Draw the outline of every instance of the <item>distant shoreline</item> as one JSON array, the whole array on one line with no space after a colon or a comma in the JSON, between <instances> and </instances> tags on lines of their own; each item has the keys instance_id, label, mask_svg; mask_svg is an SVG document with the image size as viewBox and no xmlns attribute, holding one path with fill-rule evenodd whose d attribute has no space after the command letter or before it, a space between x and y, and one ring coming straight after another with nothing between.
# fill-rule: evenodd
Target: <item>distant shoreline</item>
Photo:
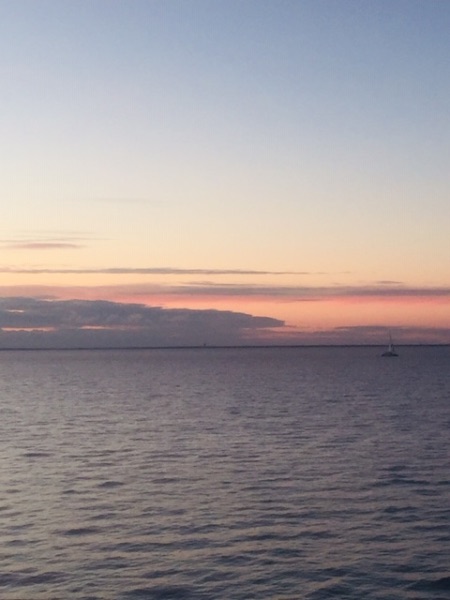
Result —
<instances>
[{"instance_id":1,"label":"distant shoreline","mask_svg":"<svg viewBox=\"0 0 450 600\"><path fill-rule=\"evenodd\" d=\"M41 347L37 348L17 347L0 348L0 352L27 351L51 352L58 351L125 351L148 350L191 350L238 349L289 349L342 348L385 348L384 344L278 344L272 345L266 344L264 345L197 345L175 346L146 346L82 347ZM450 343L419 343L415 344L396 344L397 348L440 347L450 347Z\"/></svg>"}]
</instances>

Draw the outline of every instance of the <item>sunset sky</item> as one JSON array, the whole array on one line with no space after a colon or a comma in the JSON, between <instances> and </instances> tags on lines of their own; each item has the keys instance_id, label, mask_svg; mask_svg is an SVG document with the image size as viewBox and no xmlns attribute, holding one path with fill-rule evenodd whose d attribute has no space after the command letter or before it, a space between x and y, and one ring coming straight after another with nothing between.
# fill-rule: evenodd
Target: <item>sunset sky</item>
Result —
<instances>
[{"instance_id":1,"label":"sunset sky","mask_svg":"<svg viewBox=\"0 0 450 600\"><path fill-rule=\"evenodd\" d=\"M386 343L390 330L398 343L450 343L450 1L425 0L0 0L0 50L1 96L0 347L131 345Z\"/></svg>"}]
</instances>

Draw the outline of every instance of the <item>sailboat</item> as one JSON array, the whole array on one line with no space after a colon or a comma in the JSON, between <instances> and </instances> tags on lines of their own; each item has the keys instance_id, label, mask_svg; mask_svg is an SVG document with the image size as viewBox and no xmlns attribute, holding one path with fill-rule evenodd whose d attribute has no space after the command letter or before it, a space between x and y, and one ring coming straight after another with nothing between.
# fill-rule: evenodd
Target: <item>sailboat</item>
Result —
<instances>
[{"instance_id":1,"label":"sailboat","mask_svg":"<svg viewBox=\"0 0 450 600\"><path fill-rule=\"evenodd\" d=\"M389 342L388 349L384 352L383 352L381 356L384 357L398 357L398 354L395 349L394 344L393 344L391 335L389 335Z\"/></svg>"}]
</instances>

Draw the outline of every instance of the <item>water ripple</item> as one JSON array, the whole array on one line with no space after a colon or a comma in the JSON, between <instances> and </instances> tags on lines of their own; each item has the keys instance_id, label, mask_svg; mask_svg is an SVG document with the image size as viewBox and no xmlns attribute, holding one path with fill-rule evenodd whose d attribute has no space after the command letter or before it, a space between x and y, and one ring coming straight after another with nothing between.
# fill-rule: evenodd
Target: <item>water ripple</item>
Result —
<instances>
[{"instance_id":1,"label":"water ripple","mask_svg":"<svg viewBox=\"0 0 450 600\"><path fill-rule=\"evenodd\" d=\"M370 355L370 349L304 349L212 350L158 351L43 353L3 353L0 365L0 460L1 464L0 513L4 523L0 534L1 600L183 600L233 599L320 600L444 600L450 596L447 558L450 546L448 424L450 420L450 350L402 352L401 362L389 366Z\"/></svg>"}]
</instances>

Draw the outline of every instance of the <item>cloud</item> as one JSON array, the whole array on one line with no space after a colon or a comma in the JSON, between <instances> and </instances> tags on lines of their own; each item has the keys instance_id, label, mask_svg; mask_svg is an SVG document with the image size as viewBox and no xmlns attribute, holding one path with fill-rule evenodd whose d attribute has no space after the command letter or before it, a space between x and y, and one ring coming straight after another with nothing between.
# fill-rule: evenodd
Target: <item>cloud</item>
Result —
<instances>
[{"instance_id":1,"label":"cloud","mask_svg":"<svg viewBox=\"0 0 450 600\"><path fill-rule=\"evenodd\" d=\"M284 285L276 283L264 284L240 283L239 278L297 276L301 277L327 275L321 272L295 271L278 271L243 269L223 269L156 267L59 268L39 267L16 267L2 266L0 273L37 276L42 275L100 275L149 277L205 277L201 280L181 282L177 284L165 283L163 279L157 282L116 283L102 286L90 285L79 288L82 297L99 297L103 289L104 297L136 296L193 297L239 297L281 300L292 302L343 299L429 299L450 298L450 286L410 286L399 281L383 280L372 283L359 285ZM62 284L45 290L45 295L67 295L64 290L77 290L76 286L66 286ZM69 246L69 242L54 242L27 243L31 246L57 244ZM0 290L9 295L14 294L13 286L0 286ZM224 283L215 278L236 277L236 283ZM37 295L33 290L44 289L40 286L29 285L30 295Z\"/></svg>"},{"instance_id":2,"label":"cloud","mask_svg":"<svg viewBox=\"0 0 450 600\"><path fill-rule=\"evenodd\" d=\"M272 331L272 343L299 345L372 345L383 346L387 344L389 337L389 329L384 325L359 325L355 326L342 326L325 329L309 329L301 330L294 328L285 328ZM395 326L394 331L396 345L437 344L450 344L450 327Z\"/></svg>"},{"instance_id":3,"label":"cloud","mask_svg":"<svg viewBox=\"0 0 450 600\"><path fill-rule=\"evenodd\" d=\"M135 300L147 304L151 303L166 304L172 301L192 304L208 301L213 306L214 302L240 299L280 303L341 301L372 302L386 301L401 302L437 302L441 303L450 299L450 286L421 287L393 285L345 286L287 286L274 284L268 285L240 284L225 284L214 282L190 282L173 285L159 281L155 282L117 283L97 285L29 285L0 285L0 294L5 297L22 296L45 299L70 298L80 298L88 300L113 299L128 302Z\"/></svg>"},{"instance_id":4,"label":"cloud","mask_svg":"<svg viewBox=\"0 0 450 600\"><path fill-rule=\"evenodd\" d=\"M260 297L296 300L324 300L334 298L368 298L443 297L450 297L450 287L420 287L396 285L385 285L345 286L341 285L331 286L297 286L238 284L227 284L212 282L192 282L188 284L173 286L164 286L164 294L169 295L190 295L194 296L199 295L256 297ZM147 293L144 283L141 288L143 294Z\"/></svg>"},{"instance_id":5,"label":"cloud","mask_svg":"<svg viewBox=\"0 0 450 600\"><path fill-rule=\"evenodd\" d=\"M38 242L28 241L30 242L11 243L6 246L14 249L37 250L43 250L66 249L78 249L84 247L83 245L73 243L65 242Z\"/></svg>"},{"instance_id":6,"label":"cloud","mask_svg":"<svg viewBox=\"0 0 450 600\"><path fill-rule=\"evenodd\" d=\"M327 329L288 327L282 320L239 312L215 310L167 309L156 306L151 307L137 303L124 303L101 300L62 300L26 297L0 298L0 348L49 348L160 347L177 346L277 344L284 345L328 345L363 344L384 345L389 336L385 325L341 326ZM394 328L396 344L450 344L450 329L443 327L398 326Z\"/></svg>"},{"instance_id":7,"label":"cloud","mask_svg":"<svg viewBox=\"0 0 450 600\"><path fill-rule=\"evenodd\" d=\"M92 236L86 232L37 232L32 234L18 234L12 238L0 240L0 244L3 248L33 250L77 249L85 247L84 242L93 240ZM20 272L13 269L0 270L6 272Z\"/></svg>"},{"instance_id":8,"label":"cloud","mask_svg":"<svg viewBox=\"0 0 450 600\"><path fill-rule=\"evenodd\" d=\"M115 204L135 204L158 205L163 205L163 203L159 201L146 197L125 197L127 196L119 197L108 196L106 197L95 197L87 199L88 202L99 202Z\"/></svg>"},{"instance_id":9,"label":"cloud","mask_svg":"<svg viewBox=\"0 0 450 600\"><path fill-rule=\"evenodd\" d=\"M80 300L46 300L35 298L0 298L0 347L48 348L53 347L113 347L136 346L179 346L208 344L213 345L228 345L241 344L252 339L252 335L268 329L284 327L284 322L275 318L254 316L245 313L213 310L166 309L138 304L129 304L98 300L94 301Z\"/></svg>"},{"instance_id":10,"label":"cloud","mask_svg":"<svg viewBox=\"0 0 450 600\"><path fill-rule=\"evenodd\" d=\"M173 286L164 286L165 294L181 295L220 296L260 296L276 298L283 298L303 300L307 299L316 300L331 298L406 297L450 297L450 287L420 287L385 285L351 286L302 286L264 285L205 282L196 283L192 281L190 284ZM142 288L145 294L145 284Z\"/></svg>"},{"instance_id":11,"label":"cloud","mask_svg":"<svg viewBox=\"0 0 450 600\"><path fill-rule=\"evenodd\" d=\"M0 272L9 273L37 275L42 274L92 274L133 275L185 275L194 276L198 275L213 276L231 276L235 275L254 276L265 275L274 276L297 275L311 275L316 273L297 271L273 271L241 269L213 269L191 268L154 267L134 268L125 267L97 268L93 269L87 268L40 268L0 267Z\"/></svg>"}]
</instances>

